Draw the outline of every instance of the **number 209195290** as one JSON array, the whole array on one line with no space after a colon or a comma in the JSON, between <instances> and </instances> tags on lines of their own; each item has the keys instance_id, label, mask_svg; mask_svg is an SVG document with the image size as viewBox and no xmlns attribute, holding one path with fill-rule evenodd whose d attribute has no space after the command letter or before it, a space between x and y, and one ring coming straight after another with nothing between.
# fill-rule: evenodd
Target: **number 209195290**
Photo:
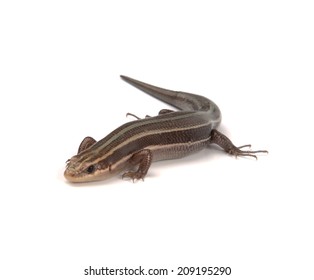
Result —
<instances>
[{"instance_id":1,"label":"number 209195290","mask_svg":"<svg viewBox=\"0 0 314 280\"><path fill-rule=\"evenodd\" d=\"M213 275L211 276L218 275L231 275L231 267L178 267L178 271L177 275Z\"/></svg>"}]
</instances>

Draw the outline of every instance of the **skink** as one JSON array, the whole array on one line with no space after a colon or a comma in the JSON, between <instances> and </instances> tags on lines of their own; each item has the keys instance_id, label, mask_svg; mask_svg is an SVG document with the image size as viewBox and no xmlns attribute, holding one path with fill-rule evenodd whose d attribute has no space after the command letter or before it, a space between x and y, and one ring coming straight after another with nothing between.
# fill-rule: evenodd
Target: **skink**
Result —
<instances>
[{"instance_id":1,"label":"skink","mask_svg":"<svg viewBox=\"0 0 314 280\"><path fill-rule=\"evenodd\" d=\"M68 160L64 174L65 178L71 182L85 182L105 179L123 172L122 178L129 178L133 180L144 179L153 161L180 158L201 150L212 144L218 145L226 152L235 156L243 156L256 157L255 153L267 153L266 150L251 151L241 149L251 145L237 147L224 135L216 130L221 121L221 112L216 104L203 96L179 91L173 91L154 86L125 76L120 76L123 80L152 96L181 110L175 111L165 109L160 111L158 116L139 119L127 123L119 127L98 142L91 137L86 137L79 146L78 153Z\"/></svg>"}]
</instances>

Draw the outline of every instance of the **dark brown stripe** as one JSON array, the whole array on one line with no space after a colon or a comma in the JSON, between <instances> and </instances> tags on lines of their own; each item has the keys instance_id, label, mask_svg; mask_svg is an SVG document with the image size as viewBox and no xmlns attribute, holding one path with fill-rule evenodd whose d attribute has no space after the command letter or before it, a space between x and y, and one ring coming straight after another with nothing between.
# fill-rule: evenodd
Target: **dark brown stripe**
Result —
<instances>
[{"instance_id":1,"label":"dark brown stripe","mask_svg":"<svg viewBox=\"0 0 314 280\"><path fill-rule=\"evenodd\" d=\"M123 148L119 148L110 155L98 163L102 166L108 166L113 163L118 161L127 155L130 155L135 153L150 146L161 146L174 144L178 144L187 145L190 143L191 145L195 142L210 138L209 137L210 133L210 126L206 126L199 128L193 128L180 131L170 132L166 132L158 134L147 135L136 139L124 145Z\"/></svg>"}]
</instances>

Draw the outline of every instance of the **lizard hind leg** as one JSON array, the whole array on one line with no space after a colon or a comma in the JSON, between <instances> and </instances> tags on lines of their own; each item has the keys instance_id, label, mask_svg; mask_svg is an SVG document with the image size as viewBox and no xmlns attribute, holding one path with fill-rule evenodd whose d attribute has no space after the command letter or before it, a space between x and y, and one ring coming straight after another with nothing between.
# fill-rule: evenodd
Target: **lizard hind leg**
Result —
<instances>
[{"instance_id":1,"label":"lizard hind leg","mask_svg":"<svg viewBox=\"0 0 314 280\"><path fill-rule=\"evenodd\" d=\"M174 112L175 111L167 109L163 109L159 111L158 115L162 115ZM132 113L128 113L127 112L126 117L131 116L137 119L138 120L142 119L141 118ZM150 115L146 115L145 118L151 118L151 116Z\"/></svg>"},{"instance_id":2,"label":"lizard hind leg","mask_svg":"<svg viewBox=\"0 0 314 280\"><path fill-rule=\"evenodd\" d=\"M211 136L209 144L215 144L219 146L223 149L228 153L237 157L238 156L253 157L257 160L257 156L254 154L261 153L268 153L268 151L266 150L257 150L253 151L249 150L241 150L244 148L249 148L252 146L250 145L245 145L238 147L235 146L229 138L215 129L214 128L211 132Z\"/></svg>"}]
</instances>

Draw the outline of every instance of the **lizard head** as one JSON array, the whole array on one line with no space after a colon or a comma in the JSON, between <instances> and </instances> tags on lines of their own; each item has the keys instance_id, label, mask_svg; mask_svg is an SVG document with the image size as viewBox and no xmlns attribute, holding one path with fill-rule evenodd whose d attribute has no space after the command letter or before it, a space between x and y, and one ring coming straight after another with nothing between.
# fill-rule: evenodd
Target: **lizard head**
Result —
<instances>
[{"instance_id":1,"label":"lizard head","mask_svg":"<svg viewBox=\"0 0 314 280\"><path fill-rule=\"evenodd\" d=\"M82 159L83 158L78 155L76 155L69 159L66 163L66 168L64 173L64 177L70 182L82 182L93 181L97 180L98 176L97 177L98 169L99 169L97 164L92 163L88 163Z\"/></svg>"},{"instance_id":2,"label":"lizard head","mask_svg":"<svg viewBox=\"0 0 314 280\"><path fill-rule=\"evenodd\" d=\"M64 173L64 177L70 182L76 183L77 182L85 182L101 180L111 177L113 173L111 169L111 165L104 159L99 162L95 161L91 161L89 157L86 157L85 152L80 154L76 155L69 159L66 163L66 168Z\"/></svg>"},{"instance_id":3,"label":"lizard head","mask_svg":"<svg viewBox=\"0 0 314 280\"><path fill-rule=\"evenodd\" d=\"M99 154L95 154L92 150L88 149L69 159L66 163L66 168L64 173L64 177L70 182L76 183L79 182L86 182L102 180L109 178L117 174L126 167L126 160L130 156L124 157L117 161L114 161L110 155L102 157L99 157Z\"/></svg>"}]
</instances>

